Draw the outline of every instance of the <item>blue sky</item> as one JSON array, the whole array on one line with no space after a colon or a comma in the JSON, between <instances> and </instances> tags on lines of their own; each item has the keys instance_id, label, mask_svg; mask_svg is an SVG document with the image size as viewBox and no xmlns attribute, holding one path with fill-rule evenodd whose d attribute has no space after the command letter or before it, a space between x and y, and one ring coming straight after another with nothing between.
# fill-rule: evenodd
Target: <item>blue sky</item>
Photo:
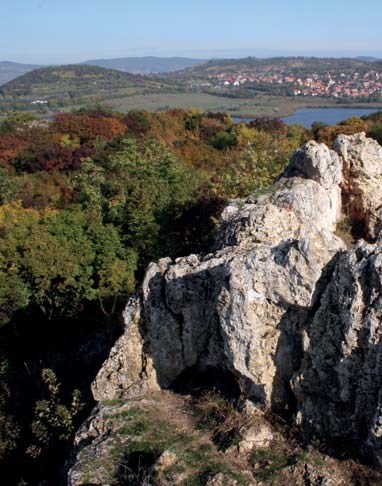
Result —
<instances>
[{"instance_id":1,"label":"blue sky","mask_svg":"<svg viewBox=\"0 0 382 486\"><path fill-rule=\"evenodd\" d=\"M365 54L382 56L381 28L382 18L382 0L369 0L365 2L353 0L193 0L186 2L169 0L0 0L0 60L12 60L20 62L47 63L75 62L89 59L147 55L182 55L195 57L256 55L260 56L301 54L324 55L352 55Z\"/></svg>"}]
</instances>

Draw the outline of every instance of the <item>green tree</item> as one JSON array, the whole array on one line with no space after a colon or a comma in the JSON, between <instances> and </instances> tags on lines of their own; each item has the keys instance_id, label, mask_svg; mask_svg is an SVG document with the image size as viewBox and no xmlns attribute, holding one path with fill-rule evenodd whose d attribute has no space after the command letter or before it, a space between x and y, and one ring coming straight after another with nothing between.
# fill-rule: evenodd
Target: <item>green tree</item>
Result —
<instances>
[{"instance_id":1,"label":"green tree","mask_svg":"<svg viewBox=\"0 0 382 486\"><path fill-rule=\"evenodd\" d=\"M18 128L25 128L33 122L37 120L37 118L34 114L26 112L23 113L15 111L17 112L11 112L7 114L0 124L0 133L6 133L14 130Z\"/></svg>"},{"instance_id":2,"label":"green tree","mask_svg":"<svg viewBox=\"0 0 382 486\"><path fill-rule=\"evenodd\" d=\"M171 222L179 213L181 208L193 198L193 192L198 182L195 173L184 166L176 159L172 153L154 142L147 142L141 151L133 144L111 158L112 167L119 180L119 184L123 183L123 205L117 206L117 222L122 225L129 244L136 249L145 263L150 259L155 259L165 253L166 243L163 238L163 234L170 232Z\"/></svg>"},{"instance_id":3,"label":"green tree","mask_svg":"<svg viewBox=\"0 0 382 486\"><path fill-rule=\"evenodd\" d=\"M237 139L235 134L223 131L219 133L211 140L211 144L218 150L222 150L234 147L237 145Z\"/></svg>"},{"instance_id":4,"label":"green tree","mask_svg":"<svg viewBox=\"0 0 382 486\"><path fill-rule=\"evenodd\" d=\"M99 161L86 160L79 172L72 177L72 186L76 193L76 201L84 208L101 208L105 220L119 228L124 236L125 243L130 248L134 248L138 253L141 266L146 264L151 259L155 259L170 250L168 238L163 236L171 230L171 223L181 212L184 205L193 200L194 192L201 179L195 170L188 168L167 149L155 141L148 141L140 145L128 138L118 144L118 151Z\"/></svg>"},{"instance_id":5,"label":"green tree","mask_svg":"<svg viewBox=\"0 0 382 486\"><path fill-rule=\"evenodd\" d=\"M102 190L106 183L105 169L99 164L95 163L92 159L88 158L82 162L80 169L72 177L71 182L71 186L75 195L76 200L84 209L95 208L101 209L103 203Z\"/></svg>"},{"instance_id":6,"label":"green tree","mask_svg":"<svg viewBox=\"0 0 382 486\"><path fill-rule=\"evenodd\" d=\"M134 290L134 273L136 266L136 256L132 250L127 250L122 243L117 229L110 225L104 225L96 213L67 210L40 216L36 212L24 210L19 207L6 209L2 227L2 238L0 238L0 302L2 306L2 319L5 323L18 308L33 304L38 306L48 319L76 314L81 302L99 299L102 310L106 313L104 303L105 299L114 299L110 313L114 312L117 300L120 295L126 295Z\"/></svg>"},{"instance_id":7,"label":"green tree","mask_svg":"<svg viewBox=\"0 0 382 486\"><path fill-rule=\"evenodd\" d=\"M11 393L8 382L9 370L9 364L3 354L0 354L0 461L4 461L9 454L11 452L17 448L20 431L20 426L16 423L12 414L11 399Z\"/></svg>"},{"instance_id":8,"label":"green tree","mask_svg":"<svg viewBox=\"0 0 382 486\"><path fill-rule=\"evenodd\" d=\"M80 391L75 390L72 395L71 404L68 406L63 403L60 394L60 385L54 372L50 369L43 369L41 375L42 381L46 389L47 398L43 400L39 400L35 406L35 417L31 425L34 442L28 447L27 452L31 457L36 458L52 443L66 442L70 440L74 431L74 419L80 411L82 407Z\"/></svg>"},{"instance_id":9,"label":"green tree","mask_svg":"<svg viewBox=\"0 0 382 486\"><path fill-rule=\"evenodd\" d=\"M278 139L273 137L271 133L254 129L249 130L245 127L239 135L244 138L247 147L241 151L240 156L236 163L223 168L220 175L218 192L225 194L227 199L246 196L259 189L263 189L271 185L275 178L281 173L288 163L290 157L299 145L299 141L295 139L290 139L284 138Z\"/></svg>"},{"instance_id":10,"label":"green tree","mask_svg":"<svg viewBox=\"0 0 382 486\"><path fill-rule=\"evenodd\" d=\"M18 184L16 178L11 176L8 171L4 168L0 167L0 205L10 202L14 199L16 193L18 188Z\"/></svg>"}]
</instances>

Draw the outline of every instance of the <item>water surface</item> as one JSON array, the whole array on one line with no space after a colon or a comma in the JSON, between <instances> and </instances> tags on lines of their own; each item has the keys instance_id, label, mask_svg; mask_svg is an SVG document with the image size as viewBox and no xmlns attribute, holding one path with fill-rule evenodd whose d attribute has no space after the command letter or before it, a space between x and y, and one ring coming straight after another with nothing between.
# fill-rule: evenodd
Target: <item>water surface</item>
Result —
<instances>
[{"instance_id":1,"label":"water surface","mask_svg":"<svg viewBox=\"0 0 382 486\"><path fill-rule=\"evenodd\" d=\"M291 115L281 118L287 125L298 124L302 125L306 128L311 128L313 122L322 122L328 125L334 125L341 121L342 121L354 116L359 117L371 114L382 110L382 109L354 108L342 108L306 108L300 109ZM236 122L244 121L249 122L254 118L232 118Z\"/></svg>"},{"instance_id":2,"label":"water surface","mask_svg":"<svg viewBox=\"0 0 382 486\"><path fill-rule=\"evenodd\" d=\"M379 111L378 109L354 108L306 108L297 110L295 113L281 119L287 124L300 124L307 128L311 128L313 122L322 122L328 125L334 125L353 116L358 117L364 116Z\"/></svg>"}]
</instances>

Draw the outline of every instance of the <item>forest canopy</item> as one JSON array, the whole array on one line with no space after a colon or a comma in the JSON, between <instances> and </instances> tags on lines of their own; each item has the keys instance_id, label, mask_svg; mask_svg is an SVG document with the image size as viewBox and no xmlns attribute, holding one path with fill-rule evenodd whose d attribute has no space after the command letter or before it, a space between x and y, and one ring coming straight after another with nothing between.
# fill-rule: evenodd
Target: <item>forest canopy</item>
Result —
<instances>
[{"instance_id":1,"label":"forest canopy","mask_svg":"<svg viewBox=\"0 0 382 486\"><path fill-rule=\"evenodd\" d=\"M382 142L382 114L374 114L362 119L354 118L333 127L315 123L310 132L299 126L287 126L278 119L259 119L249 123L235 123L224 113L204 113L198 110L175 110L155 114L143 111L133 111L123 114L99 107L58 115L50 122L42 121L27 113L7 115L0 124L0 456L3 474L14 474L17 481L52 480L68 451L74 428L92 405L89 386L100 363L120 331L120 314L128 298L138 286L147 263L162 257L208 252L214 240L220 213L228 201L267 187L284 168L293 152L310 137L332 145L337 134L363 131Z\"/></svg>"}]
</instances>

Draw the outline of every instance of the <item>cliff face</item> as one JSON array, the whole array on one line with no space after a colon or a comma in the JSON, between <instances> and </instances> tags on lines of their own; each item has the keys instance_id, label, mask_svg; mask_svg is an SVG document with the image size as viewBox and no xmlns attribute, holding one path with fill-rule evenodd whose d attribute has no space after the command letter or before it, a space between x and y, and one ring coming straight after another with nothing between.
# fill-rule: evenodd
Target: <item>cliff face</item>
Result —
<instances>
[{"instance_id":1,"label":"cliff face","mask_svg":"<svg viewBox=\"0 0 382 486\"><path fill-rule=\"evenodd\" d=\"M140 292L130 300L124 313L125 331L112 350L93 384L93 394L97 401L124 400L170 388L188 373L200 373L216 368L233 376L239 385L241 396L260 404L263 410L289 410L307 434L331 440L344 440L378 460L382 452L382 320L381 275L382 247L378 238L382 219L382 148L363 134L353 136L340 136L335 143L335 151L329 150L325 145L309 142L296 152L286 170L269 190L231 203L222 214L221 227L214 252L204 257L193 255L173 261L165 259L149 266ZM358 241L349 249L350 235L336 234L338 223L348 215L358 228Z\"/></svg>"}]
</instances>

